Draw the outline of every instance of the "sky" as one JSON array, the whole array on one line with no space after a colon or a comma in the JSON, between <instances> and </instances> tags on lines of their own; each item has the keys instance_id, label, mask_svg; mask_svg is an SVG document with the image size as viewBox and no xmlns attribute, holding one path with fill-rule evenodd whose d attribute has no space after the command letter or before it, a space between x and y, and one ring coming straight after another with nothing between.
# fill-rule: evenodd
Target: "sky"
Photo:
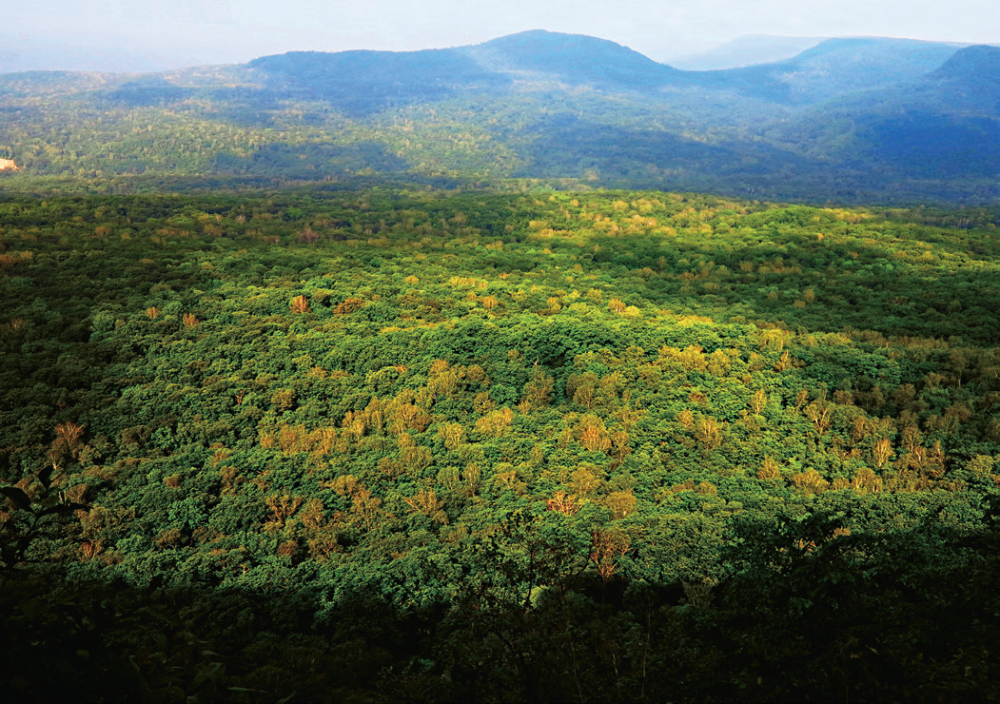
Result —
<instances>
[{"instance_id":1,"label":"sky","mask_svg":"<svg viewBox=\"0 0 1000 704\"><path fill-rule=\"evenodd\" d=\"M31 69L156 70L206 64L239 63L259 56L295 50L340 51L350 49L408 50L466 45L525 30L539 29L596 36L623 44L659 61L702 52L741 36L759 34L793 37L880 36L973 43L1000 43L1000 4L995 0L703 0L502 0L185 0L0 0L4 5L0 27L0 71Z\"/></svg>"}]
</instances>

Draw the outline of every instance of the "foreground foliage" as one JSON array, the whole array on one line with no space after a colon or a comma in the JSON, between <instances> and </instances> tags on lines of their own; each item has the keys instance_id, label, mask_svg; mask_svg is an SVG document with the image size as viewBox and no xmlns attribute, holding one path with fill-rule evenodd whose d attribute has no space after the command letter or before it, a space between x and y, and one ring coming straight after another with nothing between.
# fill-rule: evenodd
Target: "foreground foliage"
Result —
<instances>
[{"instance_id":1,"label":"foreground foliage","mask_svg":"<svg viewBox=\"0 0 1000 704\"><path fill-rule=\"evenodd\" d=\"M386 700L493 701L947 699L997 697L996 515L1000 349L995 346L998 243L991 214L843 210L769 205L663 193L470 195L374 190L351 193L314 191L263 196L11 198L0 204L4 366L0 373L0 470L5 481L0 556L5 614L4 651L17 697L43 701L72 683L86 700Z\"/></svg>"}]
</instances>

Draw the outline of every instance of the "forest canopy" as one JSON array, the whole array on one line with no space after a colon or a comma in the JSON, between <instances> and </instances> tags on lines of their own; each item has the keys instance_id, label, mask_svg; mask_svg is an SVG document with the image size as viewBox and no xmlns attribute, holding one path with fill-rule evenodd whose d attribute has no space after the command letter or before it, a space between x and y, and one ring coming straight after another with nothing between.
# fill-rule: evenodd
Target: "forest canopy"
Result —
<instances>
[{"instance_id":1,"label":"forest canopy","mask_svg":"<svg viewBox=\"0 0 1000 704\"><path fill-rule=\"evenodd\" d=\"M39 702L73 684L89 700L375 701L760 700L949 700L997 697L997 524L1000 447L1000 248L994 212L809 207L655 191L531 192L444 191L414 185L341 191L320 188L244 193L26 196L7 192L0 200L0 399L0 596L10 626L1 636L14 697Z\"/></svg>"}]
</instances>

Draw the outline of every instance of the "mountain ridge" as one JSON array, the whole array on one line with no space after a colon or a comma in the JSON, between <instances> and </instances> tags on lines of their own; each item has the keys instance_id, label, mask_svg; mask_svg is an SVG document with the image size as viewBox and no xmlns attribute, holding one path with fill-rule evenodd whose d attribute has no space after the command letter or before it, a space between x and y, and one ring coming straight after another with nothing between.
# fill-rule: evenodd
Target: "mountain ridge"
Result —
<instances>
[{"instance_id":1,"label":"mountain ridge","mask_svg":"<svg viewBox=\"0 0 1000 704\"><path fill-rule=\"evenodd\" d=\"M959 50L940 67L928 77L937 79L972 78L994 82L1000 81L1000 47L989 45L972 45Z\"/></svg>"}]
</instances>

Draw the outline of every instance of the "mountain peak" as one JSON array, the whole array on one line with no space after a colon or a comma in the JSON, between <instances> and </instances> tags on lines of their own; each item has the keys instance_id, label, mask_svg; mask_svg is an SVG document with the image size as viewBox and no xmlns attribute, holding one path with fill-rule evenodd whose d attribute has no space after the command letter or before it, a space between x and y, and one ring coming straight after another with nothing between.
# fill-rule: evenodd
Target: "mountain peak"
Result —
<instances>
[{"instance_id":1,"label":"mountain peak","mask_svg":"<svg viewBox=\"0 0 1000 704\"><path fill-rule=\"evenodd\" d=\"M656 62L642 54L612 41L586 35L561 33L542 30L530 30L495 39L463 50L483 65L502 72L527 72L551 75L566 83L603 85L612 84L639 87L662 84L666 77L676 73L674 69Z\"/></svg>"},{"instance_id":2,"label":"mountain peak","mask_svg":"<svg viewBox=\"0 0 1000 704\"><path fill-rule=\"evenodd\" d=\"M601 46L631 53L638 53L613 41L589 35L557 32L541 29L534 29L503 36L485 42L480 46L503 47L534 48L548 46L559 47L574 46Z\"/></svg>"},{"instance_id":3,"label":"mountain peak","mask_svg":"<svg viewBox=\"0 0 1000 704\"><path fill-rule=\"evenodd\" d=\"M985 45L974 45L959 50L938 69L931 74L930 78L941 79L953 79L970 80L978 82L1000 83L1000 47Z\"/></svg>"}]
</instances>

